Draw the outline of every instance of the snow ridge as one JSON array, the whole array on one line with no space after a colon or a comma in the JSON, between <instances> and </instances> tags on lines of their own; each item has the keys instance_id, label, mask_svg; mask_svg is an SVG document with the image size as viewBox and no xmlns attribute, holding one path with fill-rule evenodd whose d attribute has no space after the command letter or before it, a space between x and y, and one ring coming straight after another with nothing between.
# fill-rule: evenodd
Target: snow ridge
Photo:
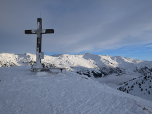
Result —
<instances>
[{"instance_id":1,"label":"snow ridge","mask_svg":"<svg viewBox=\"0 0 152 114\"><path fill-rule=\"evenodd\" d=\"M1 114L11 114L9 113L18 114L26 114L24 113L33 114L147 114L152 113L152 102L121 92L109 87L105 84L101 84L91 79L84 75L79 75L73 72L68 71L66 75L61 73L56 75L48 74L50 73L41 72L36 75L29 71L30 67L25 65L23 66L16 66L7 68L3 67L0 68L1 81L0 84L0 110Z\"/></svg>"}]
</instances>

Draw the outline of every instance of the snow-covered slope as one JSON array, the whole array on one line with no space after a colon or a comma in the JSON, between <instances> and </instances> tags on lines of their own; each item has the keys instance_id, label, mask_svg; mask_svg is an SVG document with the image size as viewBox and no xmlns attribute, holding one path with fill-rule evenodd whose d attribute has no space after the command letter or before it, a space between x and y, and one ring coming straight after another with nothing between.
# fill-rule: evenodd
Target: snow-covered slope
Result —
<instances>
[{"instance_id":1,"label":"snow-covered slope","mask_svg":"<svg viewBox=\"0 0 152 114\"><path fill-rule=\"evenodd\" d=\"M24 63L29 63L31 61L36 61L36 55L28 53L23 54L19 54L7 53L1 53L0 56L0 67L2 67L9 66L7 67L12 66L19 66L23 64Z\"/></svg>"},{"instance_id":2,"label":"snow-covered slope","mask_svg":"<svg viewBox=\"0 0 152 114\"><path fill-rule=\"evenodd\" d=\"M145 99L152 101L152 76L142 76L137 79L133 78L133 79L127 82L125 82L124 86L119 87L119 91L120 90L124 92L129 93L133 95L138 96Z\"/></svg>"},{"instance_id":3,"label":"snow-covered slope","mask_svg":"<svg viewBox=\"0 0 152 114\"><path fill-rule=\"evenodd\" d=\"M1 67L0 70L0 113L3 114L26 114L24 113L31 114L147 114L152 113L152 102L139 98L117 90L111 88L105 84L98 83L98 82L91 79L84 75L79 75L73 72L67 71L67 74L62 74L54 75L47 73L43 72L35 74L29 71L30 67L25 65L23 66L5 67Z\"/></svg>"},{"instance_id":4,"label":"snow-covered slope","mask_svg":"<svg viewBox=\"0 0 152 114\"><path fill-rule=\"evenodd\" d=\"M117 87L122 86L123 83L133 79L134 78L138 79L138 77L143 76L151 76L152 68L152 61L145 61L137 60L119 56L98 55L97 55L86 53L87 54L71 55L68 54L54 55L51 56L45 55L43 60L42 58L42 63L47 67L64 67L68 70L66 71L71 71L81 75L86 75L92 79L101 83L105 83L110 86L114 88L119 88ZM36 57L35 54L26 53L24 54L17 54L1 53L0 56L0 67L11 66L17 66L26 65L30 64L31 65L36 61ZM139 95L139 94L137 95L143 98L146 98L146 95ZM145 89L149 89L147 87L151 84L147 85ZM133 91L129 93L135 95ZM152 99L152 97L148 100Z\"/></svg>"}]
</instances>

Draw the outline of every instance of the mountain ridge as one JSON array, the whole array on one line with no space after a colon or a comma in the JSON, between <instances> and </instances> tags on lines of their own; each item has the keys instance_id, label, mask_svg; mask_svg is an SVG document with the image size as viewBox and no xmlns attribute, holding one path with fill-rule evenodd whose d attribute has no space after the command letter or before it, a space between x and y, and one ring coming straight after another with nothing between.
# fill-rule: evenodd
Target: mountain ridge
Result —
<instances>
[{"instance_id":1,"label":"mountain ridge","mask_svg":"<svg viewBox=\"0 0 152 114\"><path fill-rule=\"evenodd\" d=\"M81 67L95 69L101 70L102 69L107 69L109 75L110 71L111 73L119 72L118 74L122 74L119 71L127 73L130 73L136 71L138 72L141 69L146 67L149 71L152 69L152 61L147 61L137 60L120 56L114 56L102 55L98 55L86 53L87 54L75 55L63 54L56 56L57 55L50 56L52 55L44 55L44 59L42 59L42 64L43 62L46 66L49 64L53 64L57 67L63 67L67 68L72 69L71 67ZM25 64L25 63L30 64L34 64L34 63L36 60L36 56L35 54L27 53L23 54L1 53L0 56L0 67L9 66L7 67L15 65L18 66ZM105 71L104 74L105 75L107 75ZM114 70L115 69L117 70Z\"/></svg>"}]
</instances>

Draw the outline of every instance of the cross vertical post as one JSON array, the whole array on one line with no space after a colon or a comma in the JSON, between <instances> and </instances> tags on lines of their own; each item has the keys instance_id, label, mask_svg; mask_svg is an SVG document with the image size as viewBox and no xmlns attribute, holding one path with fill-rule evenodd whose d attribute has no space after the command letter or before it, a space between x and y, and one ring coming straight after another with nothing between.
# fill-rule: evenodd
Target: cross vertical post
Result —
<instances>
[{"instance_id":1,"label":"cross vertical post","mask_svg":"<svg viewBox=\"0 0 152 114\"><path fill-rule=\"evenodd\" d=\"M42 40L42 33L41 35L42 27L42 19L41 18L37 18L37 39L36 52L36 61L37 65L40 64L41 64L41 60L40 56L41 52Z\"/></svg>"},{"instance_id":2,"label":"cross vertical post","mask_svg":"<svg viewBox=\"0 0 152 114\"><path fill-rule=\"evenodd\" d=\"M37 29L29 30L25 30L25 34L37 34L37 38L36 49L36 62L33 66L33 68L43 68L41 63L41 59L44 59L44 54L45 53L41 52L42 40L42 34L53 33L54 33L54 29L42 29L42 19L41 18L37 18Z\"/></svg>"}]
</instances>

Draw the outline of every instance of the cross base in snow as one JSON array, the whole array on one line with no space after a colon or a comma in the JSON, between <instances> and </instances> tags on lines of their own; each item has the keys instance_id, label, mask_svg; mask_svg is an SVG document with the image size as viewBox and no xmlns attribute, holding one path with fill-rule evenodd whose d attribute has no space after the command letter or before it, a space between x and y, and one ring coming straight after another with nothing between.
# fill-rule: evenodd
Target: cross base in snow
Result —
<instances>
[{"instance_id":1,"label":"cross base in snow","mask_svg":"<svg viewBox=\"0 0 152 114\"><path fill-rule=\"evenodd\" d=\"M66 68L32 68L32 72L45 72L56 73L60 73L58 72L53 72L53 70L60 70L62 74L64 69L66 75Z\"/></svg>"}]
</instances>

